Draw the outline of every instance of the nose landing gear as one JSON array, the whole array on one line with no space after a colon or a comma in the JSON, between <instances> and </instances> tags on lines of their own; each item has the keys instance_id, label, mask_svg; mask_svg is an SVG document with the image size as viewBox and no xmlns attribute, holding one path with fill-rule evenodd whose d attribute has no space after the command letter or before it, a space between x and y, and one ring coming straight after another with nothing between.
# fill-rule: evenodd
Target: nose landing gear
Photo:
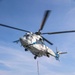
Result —
<instances>
[{"instance_id":1,"label":"nose landing gear","mask_svg":"<svg viewBox=\"0 0 75 75\"><path fill-rule=\"evenodd\" d=\"M34 59L36 59L38 55L36 55L35 54Z\"/></svg>"}]
</instances>

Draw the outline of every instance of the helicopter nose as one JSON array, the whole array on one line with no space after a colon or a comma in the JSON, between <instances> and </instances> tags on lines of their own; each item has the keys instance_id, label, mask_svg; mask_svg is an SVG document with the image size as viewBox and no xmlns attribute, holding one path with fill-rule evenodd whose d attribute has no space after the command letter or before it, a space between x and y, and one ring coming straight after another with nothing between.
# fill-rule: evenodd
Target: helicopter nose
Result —
<instances>
[{"instance_id":1,"label":"helicopter nose","mask_svg":"<svg viewBox=\"0 0 75 75\"><path fill-rule=\"evenodd\" d=\"M23 38L22 36L20 39L21 42L24 42L25 40L24 36Z\"/></svg>"},{"instance_id":2,"label":"helicopter nose","mask_svg":"<svg viewBox=\"0 0 75 75\"><path fill-rule=\"evenodd\" d=\"M20 38L20 41L23 41L23 38Z\"/></svg>"}]
</instances>

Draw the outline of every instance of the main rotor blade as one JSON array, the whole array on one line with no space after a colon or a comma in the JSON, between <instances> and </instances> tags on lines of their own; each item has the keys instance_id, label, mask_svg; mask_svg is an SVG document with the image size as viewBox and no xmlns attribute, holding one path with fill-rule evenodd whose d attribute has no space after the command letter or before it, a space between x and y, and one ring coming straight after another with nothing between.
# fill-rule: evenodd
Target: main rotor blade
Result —
<instances>
[{"instance_id":1,"label":"main rotor blade","mask_svg":"<svg viewBox=\"0 0 75 75\"><path fill-rule=\"evenodd\" d=\"M42 36L43 40L44 40L51 45L53 45L53 43L52 43Z\"/></svg>"},{"instance_id":2,"label":"main rotor blade","mask_svg":"<svg viewBox=\"0 0 75 75\"><path fill-rule=\"evenodd\" d=\"M48 35L57 34L67 33L71 33L75 32L75 30L71 30L69 31L65 31L53 32L41 33L42 34L50 34Z\"/></svg>"},{"instance_id":3,"label":"main rotor blade","mask_svg":"<svg viewBox=\"0 0 75 75\"><path fill-rule=\"evenodd\" d=\"M49 16L49 12L51 12L51 10L47 10L45 13L44 17L39 30L37 31L40 32L42 30L48 17Z\"/></svg>"},{"instance_id":4,"label":"main rotor blade","mask_svg":"<svg viewBox=\"0 0 75 75\"><path fill-rule=\"evenodd\" d=\"M18 28L6 25L2 24L0 24L0 26L1 26L13 29L25 32L31 32L29 31Z\"/></svg>"}]
</instances>

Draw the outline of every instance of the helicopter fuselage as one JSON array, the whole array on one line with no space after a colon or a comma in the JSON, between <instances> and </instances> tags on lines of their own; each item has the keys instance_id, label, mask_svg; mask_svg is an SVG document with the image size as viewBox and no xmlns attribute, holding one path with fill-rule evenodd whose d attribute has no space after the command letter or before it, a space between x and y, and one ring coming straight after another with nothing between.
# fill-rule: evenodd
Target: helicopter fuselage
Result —
<instances>
[{"instance_id":1,"label":"helicopter fuselage","mask_svg":"<svg viewBox=\"0 0 75 75\"><path fill-rule=\"evenodd\" d=\"M75 32L75 30L63 31L54 32L50 32L42 33L41 30L43 30L45 23L48 17L50 12L52 11L50 10L46 10L45 15L44 13L44 17L41 24L39 29L38 30L38 31L33 33L27 30L18 28L11 26L3 24L0 24L0 26L6 27L9 28L20 31L25 32L26 32L26 34L18 40L14 41L14 42L18 43L19 41L21 44L25 49L25 51L29 50L34 56L35 54L34 58L36 59L38 57L45 56L49 57L51 55L55 57L57 61L58 59L59 61L59 55L61 54L65 54L68 52L61 52L57 51L57 50L56 48L56 53L47 46L44 44L44 42L45 40L48 44L53 45L53 43L48 40L41 35L47 34L50 35L55 34L68 33L70 33Z\"/></svg>"},{"instance_id":2,"label":"helicopter fuselage","mask_svg":"<svg viewBox=\"0 0 75 75\"><path fill-rule=\"evenodd\" d=\"M20 38L21 45L26 49L30 51L31 53L37 57L40 57L44 55L45 56L49 57L50 55L55 56L55 53L52 51L54 50L52 50L44 44L44 43L43 39L41 35L37 35L33 33L27 33L27 34Z\"/></svg>"}]
</instances>

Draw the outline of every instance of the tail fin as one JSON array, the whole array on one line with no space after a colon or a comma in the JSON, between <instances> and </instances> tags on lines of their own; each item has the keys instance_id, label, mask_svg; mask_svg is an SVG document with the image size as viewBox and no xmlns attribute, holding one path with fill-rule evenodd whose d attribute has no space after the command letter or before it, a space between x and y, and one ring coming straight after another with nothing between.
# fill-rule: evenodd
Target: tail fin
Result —
<instances>
[{"instance_id":1,"label":"tail fin","mask_svg":"<svg viewBox=\"0 0 75 75\"><path fill-rule=\"evenodd\" d=\"M57 50L57 47L56 49L56 53L54 54L56 54L55 58L57 59L55 60L59 60L60 54L66 54L68 52L61 52Z\"/></svg>"}]
</instances>

